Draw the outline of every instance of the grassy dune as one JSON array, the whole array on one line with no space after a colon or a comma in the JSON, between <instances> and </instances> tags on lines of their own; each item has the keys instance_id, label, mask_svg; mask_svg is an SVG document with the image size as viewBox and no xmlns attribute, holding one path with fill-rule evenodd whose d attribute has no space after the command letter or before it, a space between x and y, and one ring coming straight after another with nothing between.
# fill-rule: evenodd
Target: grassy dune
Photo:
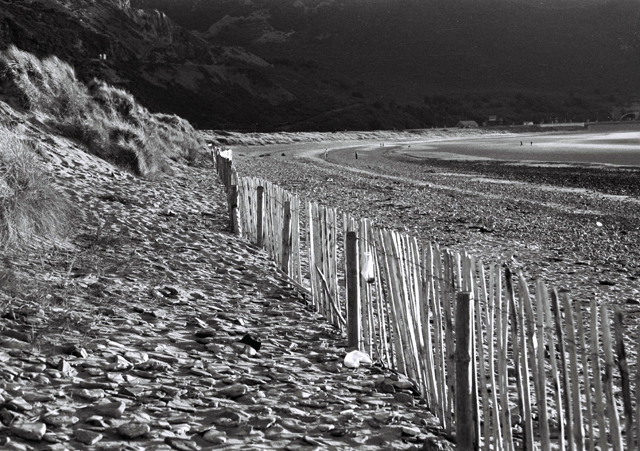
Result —
<instances>
[{"instance_id":1,"label":"grassy dune","mask_svg":"<svg viewBox=\"0 0 640 451\"><path fill-rule=\"evenodd\" d=\"M55 188L50 177L44 169L32 145L5 127L0 127L0 247L6 249L31 243L41 237L59 237L67 228L71 207L65 196Z\"/></svg>"},{"instance_id":2,"label":"grassy dune","mask_svg":"<svg viewBox=\"0 0 640 451\"><path fill-rule=\"evenodd\" d=\"M171 172L169 160L183 158L194 162L205 144L193 127L185 120L174 115L153 114L136 102L132 95L122 89L114 87L95 79L86 85L79 81L72 67L54 56L42 59L12 46L0 54L0 79L6 99L14 108L39 116L63 135L81 141L89 152L144 177L152 177L159 173Z\"/></svg>"},{"instance_id":3,"label":"grassy dune","mask_svg":"<svg viewBox=\"0 0 640 451\"><path fill-rule=\"evenodd\" d=\"M171 161L183 160L191 164L200 161L206 146L202 137L187 121L175 115L153 114L138 103L130 93L95 79L87 84L80 82L71 66L54 56L42 59L12 46L0 53L0 101L6 110L8 105L36 123L44 124L50 128L42 133L53 131L82 145L88 152L142 177L153 179L163 173L172 174ZM37 242L39 238L56 236L68 228L71 207L63 194L56 190L36 151L35 146L27 137L17 135L9 119L0 129L0 248L20 247Z\"/></svg>"}]
</instances>

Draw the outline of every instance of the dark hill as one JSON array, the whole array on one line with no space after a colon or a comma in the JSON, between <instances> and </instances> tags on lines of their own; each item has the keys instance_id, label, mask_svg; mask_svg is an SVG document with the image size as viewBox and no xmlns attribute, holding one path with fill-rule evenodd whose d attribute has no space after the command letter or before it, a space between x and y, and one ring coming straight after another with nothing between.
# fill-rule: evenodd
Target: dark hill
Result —
<instances>
[{"instance_id":1,"label":"dark hill","mask_svg":"<svg viewBox=\"0 0 640 451\"><path fill-rule=\"evenodd\" d=\"M629 103L640 94L640 47L638 39L638 3L630 0L540 0L535 2L516 0L233 0L35 0L29 3L0 0L0 47L11 43L40 56L55 54L74 65L83 79L98 76L128 89L151 110L181 114L201 128L256 130L327 130L383 128L415 128L454 124L461 119L485 120L490 116L503 117L503 122L608 119L612 109ZM99 54L107 54L107 61L98 59Z\"/></svg>"}]
</instances>

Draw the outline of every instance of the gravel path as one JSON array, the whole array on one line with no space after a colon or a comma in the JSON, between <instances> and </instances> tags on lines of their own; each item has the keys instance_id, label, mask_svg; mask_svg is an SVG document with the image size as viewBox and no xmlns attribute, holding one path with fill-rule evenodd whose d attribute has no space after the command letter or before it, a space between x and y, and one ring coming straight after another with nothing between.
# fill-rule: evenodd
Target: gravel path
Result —
<instances>
[{"instance_id":1,"label":"gravel path","mask_svg":"<svg viewBox=\"0 0 640 451\"><path fill-rule=\"evenodd\" d=\"M426 240L433 240L448 248L465 249L486 262L495 261L507 263L513 270L522 269L530 281L541 275L550 285L571 290L572 298L587 305L594 296L601 302L621 305L627 314L625 320L634 338L640 304L640 171L623 168L570 165L517 165L491 160L473 161L433 159L418 159L406 154L412 144L404 142L388 143L383 148L379 142L317 143L256 147L238 147L234 149L240 174L252 174L266 178L297 194L302 198L327 204L358 217L372 218L378 226L402 230Z\"/></svg>"},{"instance_id":2,"label":"gravel path","mask_svg":"<svg viewBox=\"0 0 640 451\"><path fill-rule=\"evenodd\" d=\"M80 213L68 240L54 249L44 248L6 257L0 267L0 428L1 450L259 450L407 450L448 448L433 417L422 405L411 382L377 365L354 370L343 367L346 340L308 307L308 301L285 281L264 252L227 232L226 197L211 168L194 168L176 164L176 175L154 182L140 180L88 155L58 138L35 136L60 187L71 196Z\"/></svg>"}]
</instances>

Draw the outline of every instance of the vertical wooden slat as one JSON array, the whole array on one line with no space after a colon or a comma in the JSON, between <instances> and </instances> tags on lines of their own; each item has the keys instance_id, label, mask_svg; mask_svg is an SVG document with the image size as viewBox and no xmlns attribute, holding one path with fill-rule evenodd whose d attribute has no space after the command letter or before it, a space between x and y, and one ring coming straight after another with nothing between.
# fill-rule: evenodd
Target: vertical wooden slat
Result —
<instances>
[{"instance_id":1,"label":"vertical wooden slat","mask_svg":"<svg viewBox=\"0 0 640 451\"><path fill-rule=\"evenodd\" d=\"M476 322L473 317L471 323L472 330L471 334L472 350L471 354L472 376L472 387L474 430L474 448L479 449L481 444L482 430L480 420L480 407L478 381L478 342L476 338L478 331L476 326ZM473 298L476 292L475 273L475 262L474 258L464 251L461 257L463 271L462 278L464 290L472 293ZM480 347L482 347L482 341L480 341ZM477 310L481 310L478 305ZM486 385L486 381L481 382Z\"/></svg>"},{"instance_id":2,"label":"vertical wooden slat","mask_svg":"<svg viewBox=\"0 0 640 451\"><path fill-rule=\"evenodd\" d=\"M496 380L496 351L494 341L498 339L499 334L495 334L496 326L496 319L495 296L494 290L495 288L494 273L490 266L489 271L489 285L487 288L483 262L478 260L478 270L479 270L482 289L485 293L486 305L487 331L489 370L489 376L491 388L491 399L492 403L491 414L491 424L493 432L493 446L496 451L502 451L504 448L502 437L502 426L500 420L498 398L497 394L499 389Z\"/></svg>"},{"instance_id":3,"label":"vertical wooden slat","mask_svg":"<svg viewBox=\"0 0 640 451\"><path fill-rule=\"evenodd\" d=\"M583 375L583 382L584 388L586 413L585 417L588 430L588 451L594 451L595 446L594 423L592 405L592 394L591 383L588 361L588 349L586 344L583 320L582 310L579 306L576 311L576 318L578 337L578 342L581 352L581 364Z\"/></svg>"},{"instance_id":4,"label":"vertical wooden slat","mask_svg":"<svg viewBox=\"0 0 640 451\"><path fill-rule=\"evenodd\" d=\"M438 351L435 338L435 320L432 321L431 310L431 306L434 302L433 287L433 255L431 243L424 243L423 248L422 266L423 290L421 303L422 309L422 331L424 343L426 350L426 364L428 392L428 404L432 410L439 416L439 400L436 382L436 377L435 362Z\"/></svg>"},{"instance_id":5,"label":"vertical wooden slat","mask_svg":"<svg viewBox=\"0 0 640 451\"><path fill-rule=\"evenodd\" d=\"M547 308L547 302L546 287L539 277L536 281L536 292L537 314L536 318L537 326L537 356L538 382L541 395L537 398L538 404L538 418L541 451L551 451L548 417L548 411L546 391L545 349L545 312Z\"/></svg>"},{"instance_id":6,"label":"vertical wooden slat","mask_svg":"<svg viewBox=\"0 0 640 451\"><path fill-rule=\"evenodd\" d=\"M455 419L455 366L453 316L453 308L451 298L454 291L453 286L454 274L452 262L453 258L450 251L446 250L443 254L444 260L443 274L444 278L443 285L444 290L442 301L442 307L444 311L445 329L446 368L445 373L448 390L448 404L446 407L445 412L448 417L448 423L450 428L453 417ZM448 434L452 433L449 429Z\"/></svg>"},{"instance_id":7,"label":"vertical wooden slat","mask_svg":"<svg viewBox=\"0 0 640 451\"><path fill-rule=\"evenodd\" d=\"M522 385L523 391L522 395L524 411L522 412L523 418L523 425L525 440L525 448L529 451L535 450L533 430L533 422L530 381L530 365L529 354L533 354L532 340L529 340L530 337L529 330L532 326L525 321L525 306L528 295L526 284L519 289L519 297L520 301L517 307L517 315L519 327L519 331L520 349L519 354L521 357L520 365L522 372Z\"/></svg>"},{"instance_id":8,"label":"vertical wooden slat","mask_svg":"<svg viewBox=\"0 0 640 451\"><path fill-rule=\"evenodd\" d=\"M609 434L611 438L612 446L614 451L622 451L622 440L618 415L618 411L614 394L613 379L613 370L614 362L610 329L607 306L603 304L601 307L602 338L605 364L604 373L604 388L607 405L607 414L609 421Z\"/></svg>"},{"instance_id":9,"label":"vertical wooden slat","mask_svg":"<svg viewBox=\"0 0 640 451\"><path fill-rule=\"evenodd\" d=\"M598 421L598 429L600 450L604 450L608 449L606 424L605 419L605 409L603 399L603 389L600 377L601 373L599 354L600 347L599 342L598 311L595 297L591 301L590 311L591 319L591 341L594 388L596 413Z\"/></svg>"},{"instance_id":10,"label":"vertical wooden slat","mask_svg":"<svg viewBox=\"0 0 640 451\"><path fill-rule=\"evenodd\" d=\"M335 299L337 306L340 310L339 292L337 282L337 252L338 240L337 213L335 209L331 207L330 212L330 217L329 227L330 225L329 245L328 266L329 278L331 282L331 295L333 299ZM339 323L337 314L334 313L332 308L332 324L338 327Z\"/></svg>"},{"instance_id":11,"label":"vertical wooden slat","mask_svg":"<svg viewBox=\"0 0 640 451\"><path fill-rule=\"evenodd\" d=\"M413 294L411 298L411 311L414 334L416 356L417 360L418 383L424 388L426 388L427 371L426 368L426 352L422 332L422 317L420 313L423 287L422 286L422 278L420 274L420 265L421 263L420 252L416 238L405 234L407 243L407 254L409 258L409 262L408 271L411 275L411 290Z\"/></svg>"},{"instance_id":12,"label":"vertical wooden slat","mask_svg":"<svg viewBox=\"0 0 640 451\"><path fill-rule=\"evenodd\" d=\"M558 343L558 352L560 355L560 374L562 379L563 395L563 404L565 415L566 434L565 436L568 446L568 451L574 451L573 426L573 407L571 401L571 388L570 388L564 339L564 333L562 325L562 319L559 307L558 295L556 289L553 289L551 293L552 308L555 319L556 332Z\"/></svg>"},{"instance_id":13,"label":"vertical wooden slat","mask_svg":"<svg viewBox=\"0 0 640 451\"><path fill-rule=\"evenodd\" d=\"M471 292L459 292L456 298L456 348L455 352L456 368L456 432L457 444L456 449L462 451L474 451L474 425L472 383L472 370L471 363L472 341L471 333L473 318L473 298Z\"/></svg>"},{"instance_id":14,"label":"vertical wooden slat","mask_svg":"<svg viewBox=\"0 0 640 451\"><path fill-rule=\"evenodd\" d=\"M451 434L450 411L447 410L449 393L448 393L445 373L446 361L446 352L445 348L443 311L442 288L443 269L442 266L442 256L438 245L436 244L433 248L434 277L433 280L433 296L434 300L432 304L433 311L435 338L437 351L436 356L436 373L439 391L438 396L441 415L440 416L441 424L448 434Z\"/></svg>"},{"instance_id":15,"label":"vertical wooden slat","mask_svg":"<svg viewBox=\"0 0 640 451\"><path fill-rule=\"evenodd\" d=\"M556 342L554 337L552 324L555 324L551 311L551 306L548 297L546 286L543 283L543 288L540 295L544 296L546 331L547 329L547 340L552 370L552 385L555 397L555 402L559 432L559 439L560 450L563 451L566 449L564 412L563 408L561 387L556 354Z\"/></svg>"},{"instance_id":16,"label":"vertical wooden slat","mask_svg":"<svg viewBox=\"0 0 640 451\"><path fill-rule=\"evenodd\" d=\"M361 326L360 309L360 286L358 282L359 263L358 259L357 236L356 232L347 232L347 245L346 250L347 272L347 301L348 323L348 346L351 348L360 349Z\"/></svg>"},{"instance_id":17,"label":"vertical wooden slat","mask_svg":"<svg viewBox=\"0 0 640 451\"><path fill-rule=\"evenodd\" d=\"M318 216L319 220L318 235L319 240L317 258L318 256L318 267L320 267L325 277L330 277L330 276L327 270L327 249L328 243L327 238L326 209L323 205L318 205ZM331 324L332 322L332 313L328 303L328 298L325 292L319 287L320 298L322 307L322 313Z\"/></svg>"},{"instance_id":18,"label":"vertical wooden slat","mask_svg":"<svg viewBox=\"0 0 640 451\"><path fill-rule=\"evenodd\" d=\"M626 449L631 450L635 448L633 429L633 409L629 377L629 371L624 344L623 317L619 306L615 306L614 321L614 326L616 341L616 351L618 358L618 365L620 372L623 403L625 417L626 445Z\"/></svg>"},{"instance_id":19,"label":"vertical wooden slat","mask_svg":"<svg viewBox=\"0 0 640 451\"><path fill-rule=\"evenodd\" d=\"M503 304L502 287L502 279L499 263L494 266L495 276L494 274L496 297L496 303L501 319L501 328L497 331L500 335L500 347L498 359L500 378L501 410L503 429L505 436L505 445L507 450L512 451L515 449L513 439L511 418L509 404L508 379L508 334L509 328L508 315L509 311L508 296Z\"/></svg>"},{"instance_id":20,"label":"vertical wooden slat","mask_svg":"<svg viewBox=\"0 0 640 451\"><path fill-rule=\"evenodd\" d=\"M359 238L357 251L359 260L357 283L359 284L359 290L360 300L358 314L361 320L360 334L362 335L360 339L363 351L370 355L371 351L371 342L369 316L368 312L369 308L370 292L369 283L361 276L360 272L365 268L367 255L366 256L367 249L366 226L365 220L360 220L357 225Z\"/></svg>"},{"instance_id":21,"label":"vertical wooden slat","mask_svg":"<svg viewBox=\"0 0 640 451\"><path fill-rule=\"evenodd\" d=\"M562 297L564 309L567 335L567 349L570 360L570 370L572 403L573 405L572 411L573 417L573 433L576 449L580 451L584 450L584 432L582 412L582 407L580 397L580 389L578 367L578 350L576 345L575 326L573 311L569 297L567 293L563 293Z\"/></svg>"},{"instance_id":22,"label":"vertical wooden slat","mask_svg":"<svg viewBox=\"0 0 640 451\"><path fill-rule=\"evenodd\" d=\"M282 253L281 268L284 273L291 276L290 264L291 246L291 205L290 201L285 201L283 206L284 212L281 236L282 236Z\"/></svg>"},{"instance_id":23,"label":"vertical wooden slat","mask_svg":"<svg viewBox=\"0 0 640 451\"><path fill-rule=\"evenodd\" d=\"M480 279L480 283L475 285L475 309L476 321L475 330L477 355L479 371L479 389L482 401L482 410L484 417L482 434L483 442L483 447L485 451L490 451L491 447L491 429L492 425L491 418L491 410L489 398L489 392L487 388L487 379L485 345L485 335L484 331L489 329L486 320L483 320L483 312L486 312L487 298L486 288L483 273L482 263L479 259L476 263ZM470 273L475 265L470 264ZM489 356L490 361L493 356Z\"/></svg>"},{"instance_id":24,"label":"vertical wooden slat","mask_svg":"<svg viewBox=\"0 0 640 451\"><path fill-rule=\"evenodd\" d=\"M536 404L541 396L546 396L545 392L541 390L538 382L539 376L536 357L537 351L535 335L536 331L536 323L531 300L529 289L521 269L518 274L519 284L518 294L521 308L520 313L522 325L522 340L526 342L526 347L523 352L526 352L525 364L528 363L528 369L525 365L525 382L528 388L530 375L533 380L536 397ZM533 420L531 417L526 426L531 438L532 448L536 448L533 442ZM528 410L528 414L532 416L532 405L529 392L529 397L528 408L526 405L524 410Z\"/></svg>"},{"instance_id":25,"label":"vertical wooden slat","mask_svg":"<svg viewBox=\"0 0 640 451\"><path fill-rule=\"evenodd\" d=\"M526 362L526 357L522 355L522 351L526 348L522 342L519 343L519 337L521 325L518 315L518 308L516 307L512 276L509 268L505 267L505 287L511 323L511 339L514 368L516 378L517 402L519 412L525 424L531 419L526 417L525 404L525 393L528 393L528 387L524 387L524 377L521 364ZM523 446L524 450L530 451L532 444L529 440L529 435L525 429Z\"/></svg>"}]
</instances>

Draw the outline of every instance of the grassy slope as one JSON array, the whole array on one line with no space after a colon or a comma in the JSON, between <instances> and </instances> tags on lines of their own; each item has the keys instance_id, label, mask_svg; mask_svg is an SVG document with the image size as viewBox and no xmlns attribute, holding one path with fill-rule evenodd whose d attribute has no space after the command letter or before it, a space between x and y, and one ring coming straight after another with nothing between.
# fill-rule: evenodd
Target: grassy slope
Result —
<instances>
[{"instance_id":1,"label":"grassy slope","mask_svg":"<svg viewBox=\"0 0 640 451\"><path fill-rule=\"evenodd\" d=\"M74 139L84 145L87 151L143 177L152 179L163 173L171 173L171 160L185 159L192 163L198 160L205 145L198 132L185 120L177 116L151 113L137 102L131 94L98 80L92 81L88 86L79 82L72 67L54 56L42 60L13 46L0 54L0 98L28 117L36 118L65 137ZM25 245L38 236L54 236L66 228L70 208L63 195L54 190L32 144L6 127L0 127L0 245L7 247Z\"/></svg>"}]
</instances>

